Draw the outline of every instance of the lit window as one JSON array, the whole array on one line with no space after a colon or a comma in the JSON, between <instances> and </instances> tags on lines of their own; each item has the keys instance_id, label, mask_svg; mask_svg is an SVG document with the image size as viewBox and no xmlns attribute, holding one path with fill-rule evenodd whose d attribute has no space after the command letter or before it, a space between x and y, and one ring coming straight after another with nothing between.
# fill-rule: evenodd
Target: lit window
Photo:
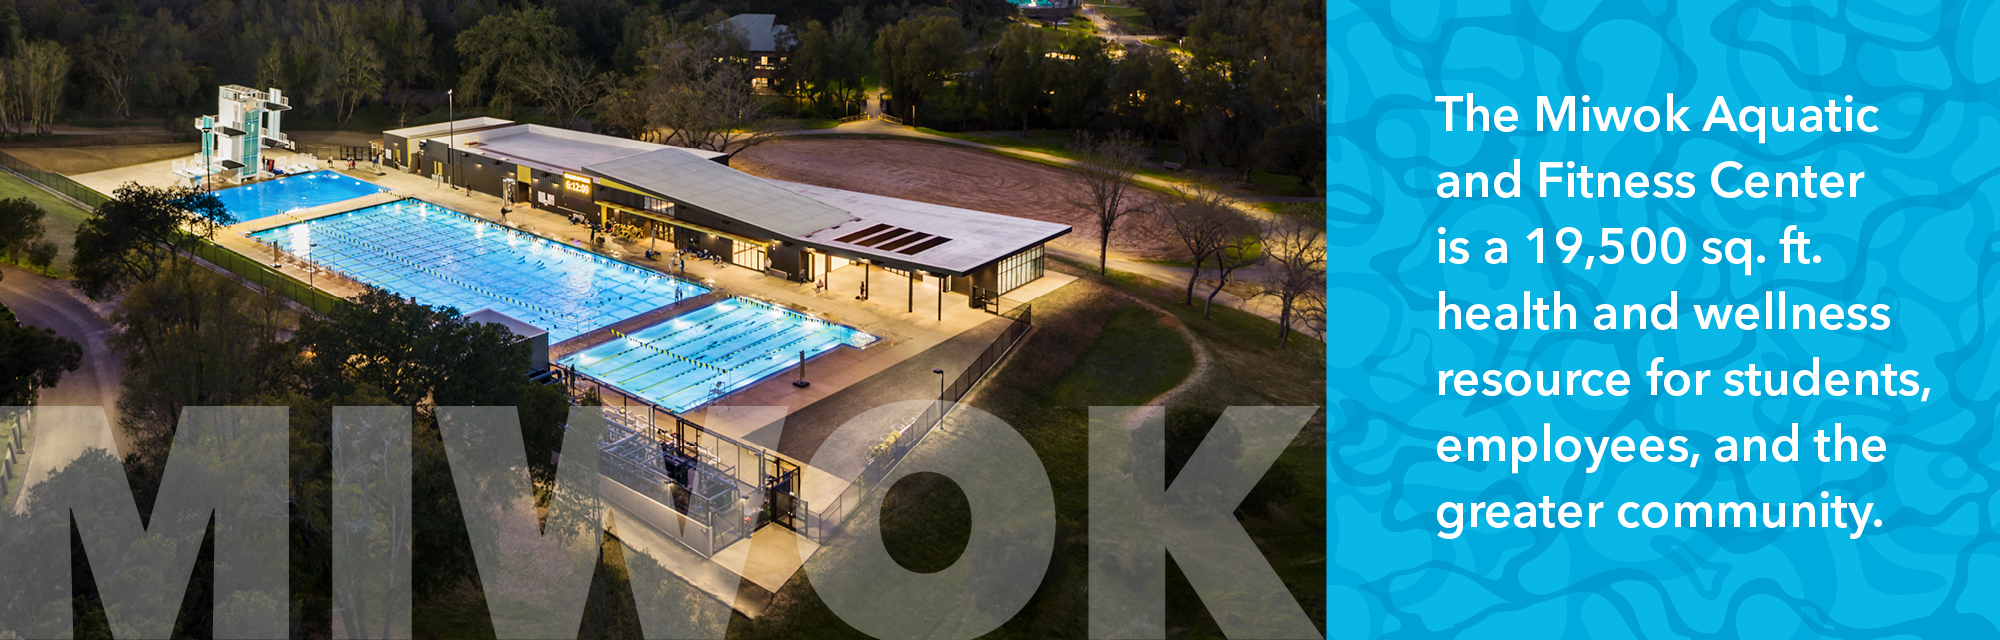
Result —
<instances>
[{"instance_id":1,"label":"lit window","mask_svg":"<svg viewBox=\"0 0 2000 640\"><path fill-rule=\"evenodd\" d=\"M644 201L645 209L651 212L658 213L671 217L674 215L674 203L648 196L645 196Z\"/></svg>"}]
</instances>

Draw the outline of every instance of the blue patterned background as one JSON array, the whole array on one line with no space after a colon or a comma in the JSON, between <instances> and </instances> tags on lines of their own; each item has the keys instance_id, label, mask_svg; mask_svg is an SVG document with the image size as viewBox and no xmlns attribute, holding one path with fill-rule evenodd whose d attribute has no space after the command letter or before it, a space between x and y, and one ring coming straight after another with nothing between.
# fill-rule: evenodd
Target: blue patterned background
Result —
<instances>
[{"instance_id":1,"label":"blue patterned background","mask_svg":"<svg viewBox=\"0 0 2000 640\"><path fill-rule=\"evenodd\" d=\"M1328 626L1335 637L1995 637L2000 629L2000 442L1994 439L2000 306L1993 267L2000 245L1994 213L2000 152L2000 7L1993 3L1467 2L1329 5L1330 333L1330 389ZM1681 369L1794 368L1820 355L1824 368L1915 368L1933 393L1927 403L1892 397L1749 397L1653 398L1641 373L1656 354ZM1511 475L1505 464L1441 463L1432 449L1439 435L1539 435L1545 421L1560 435L1687 436L1702 464L1614 464L1588 475L1581 464L1534 463ZM1610 511L1625 501L1818 501L1821 490L1870 503L1885 526L1853 541L1836 529L1625 529ZM1588 324L1590 303L1657 303L1679 290L1683 329L1663 332L1436 331L1436 294L1443 287L1458 301L1493 304L1560 289ZM1793 302L1893 304L1891 331L1702 331L1694 327L1688 304L1762 300L1772 290L1788 291ZM1441 398L1434 393L1438 369L1621 368L1634 373L1634 393L1624 398ZM1600 227L1681 227L1694 245L1681 265L1534 265L1528 230L1582 229L1591 254ZM1879 134L1775 134L1768 145L1737 133L1699 131L1717 94L1735 107L1821 104L1846 94L1878 108ZM1593 105L1659 105L1672 91L1694 133L1534 133L1534 96L1593 95ZM1622 172L1693 171L1697 195L1684 199L1534 198L1536 161L1571 161ZM1471 529L1454 541L1436 536L1439 502L1539 501L1545 494L1557 501L1607 502L1596 529ZM1761 171L1867 171L1859 198L1727 200L1708 191L1709 168L1729 158ZM1708 457L1717 435L1777 435L1800 422L1800 462L1715 464ZM1445 133L1438 95L1470 93L1487 106L1515 105L1523 129L1512 134ZM1523 162L1523 198L1442 200L1433 194L1438 171L1501 171ZM1889 441L1888 459L1881 464L1817 462L1810 436L1833 423ZM1696 261L1702 238L1752 236L1769 260L1751 277ZM1779 265L1776 237L1794 223L1811 235L1819 266ZM1474 263L1446 268L1434 261L1436 226L1471 239ZM1496 234L1512 243L1513 266L1481 265L1476 252Z\"/></svg>"}]
</instances>

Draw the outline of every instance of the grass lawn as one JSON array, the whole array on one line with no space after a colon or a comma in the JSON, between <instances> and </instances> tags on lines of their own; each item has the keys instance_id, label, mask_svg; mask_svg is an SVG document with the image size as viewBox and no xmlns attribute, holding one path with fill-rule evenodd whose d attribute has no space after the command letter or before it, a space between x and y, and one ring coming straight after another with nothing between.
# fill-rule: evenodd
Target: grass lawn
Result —
<instances>
[{"instance_id":1,"label":"grass lawn","mask_svg":"<svg viewBox=\"0 0 2000 640\"><path fill-rule=\"evenodd\" d=\"M1163 38L1156 38L1143 40L1147 44L1167 50L1182 56L1191 56L1192 54L1175 41Z\"/></svg>"},{"instance_id":2,"label":"grass lawn","mask_svg":"<svg viewBox=\"0 0 2000 640\"><path fill-rule=\"evenodd\" d=\"M52 266L59 276L68 273L76 229L92 215L89 211L75 205L11 173L0 172L0 198L26 197L41 207L46 213L43 222L45 230L44 238L55 242L59 248L59 256Z\"/></svg>"},{"instance_id":3,"label":"grass lawn","mask_svg":"<svg viewBox=\"0 0 2000 640\"><path fill-rule=\"evenodd\" d=\"M1297 176L1282 175L1269 173L1262 171L1252 171L1250 175L1250 181L1258 187L1258 191L1271 195L1282 196L1309 197L1315 195L1309 187Z\"/></svg>"},{"instance_id":4,"label":"grass lawn","mask_svg":"<svg viewBox=\"0 0 2000 640\"><path fill-rule=\"evenodd\" d=\"M838 120L834 119L829 119L820 118L816 119L799 119L795 121L794 128L805 130L826 129L832 128L840 124Z\"/></svg>"},{"instance_id":5,"label":"grass lawn","mask_svg":"<svg viewBox=\"0 0 2000 640\"><path fill-rule=\"evenodd\" d=\"M1039 454L1056 495L1056 546L1046 578L1027 606L990 636L1010 638L1083 637L1087 633L1088 515L1088 406L1142 405L1187 378L1194 364L1192 352L1175 327L1184 324L1213 356L1212 369L1168 407L1168 469L1182 465L1225 407L1235 405L1320 405L1323 397L1323 351L1316 347L1273 350L1275 326L1248 314L1202 319L1198 310L1180 309L1171 287L1148 281L1105 281L1089 275L1035 302L1037 329L967 401L1011 424ZM1323 414L1309 424L1237 513L1306 611L1324 628ZM954 562L970 534L964 495L941 476L917 475L897 484L885 501L882 522L886 547L912 571L937 571ZM782 589L764 617L732 624L731 637L860 637L817 598L805 573L847 559L824 549ZM1167 618L1169 636L1221 636L1178 571L1168 573ZM946 430L911 455L954 445ZM1120 294L1130 293L1170 311L1164 317ZM1049 268L1080 274L1085 269L1054 261Z\"/></svg>"},{"instance_id":6,"label":"grass lawn","mask_svg":"<svg viewBox=\"0 0 2000 640\"><path fill-rule=\"evenodd\" d=\"M1146 14L1140 9L1125 6L1107 5L1091 5L1096 11L1116 23L1126 33L1141 33L1151 31Z\"/></svg>"}]
</instances>

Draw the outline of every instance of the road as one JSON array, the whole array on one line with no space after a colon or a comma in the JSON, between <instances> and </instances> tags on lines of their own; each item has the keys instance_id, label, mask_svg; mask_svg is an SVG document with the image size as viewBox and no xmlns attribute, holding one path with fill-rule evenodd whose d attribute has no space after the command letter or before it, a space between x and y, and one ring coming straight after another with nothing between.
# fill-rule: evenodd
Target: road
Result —
<instances>
[{"instance_id":1,"label":"road","mask_svg":"<svg viewBox=\"0 0 2000 640\"><path fill-rule=\"evenodd\" d=\"M65 282L55 281L8 266L0 266L6 273L0 284L0 302L13 311L20 322L54 330L59 336L76 341L85 348L80 368L65 375L58 386L42 390L37 402L42 406L104 406L109 420L115 425L117 401L122 389L123 365L107 344L114 329L94 310L92 305ZM116 451L109 431L95 424L35 424L24 487L31 487L47 478L56 462L66 462L92 447ZM15 496L13 508L18 512L26 505L26 489Z\"/></svg>"}]
</instances>

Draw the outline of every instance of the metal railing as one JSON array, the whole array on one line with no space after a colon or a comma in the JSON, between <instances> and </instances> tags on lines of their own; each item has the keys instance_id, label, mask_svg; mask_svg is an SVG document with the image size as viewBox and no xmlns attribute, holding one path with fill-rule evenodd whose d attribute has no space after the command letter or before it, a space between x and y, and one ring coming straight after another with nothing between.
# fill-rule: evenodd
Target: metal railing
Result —
<instances>
[{"instance_id":1,"label":"metal railing","mask_svg":"<svg viewBox=\"0 0 2000 640\"><path fill-rule=\"evenodd\" d=\"M1003 315L1013 321L939 394L936 402L898 429L873 450L864 472L819 512L808 512L807 525L801 533L821 544L840 530L867 493L878 486L900 461L947 418L951 409L1009 353L1032 328L1032 305L1024 303Z\"/></svg>"},{"instance_id":2,"label":"metal railing","mask_svg":"<svg viewBox=\"0 0 2000 640\"><path fill-rule=\"evenodd\" d=\"M276 270L267 265L204 239L198 239L187 245L189 253L229 272L241 282L251 284L289 299L314 312L324 315L330 314L347 300L316 288L290 275Z\"/></svg>"},{"instance_id":3,"label":"metal railing","mask_svg":"<svg viewBox=\"0 0 2000 640\"><path fill-rule=\"evenodd\" d=\"M87 207L94 209L111 200L109 196L81 184L61 174L39 168L10 154L0 152L0 164L27 179L43 185L75 200Z\"/></svg>"},{"instance_id":4,"label":"metal railing","mask_svg":"<svg viewBox=\"0 0 2000 640\"><path fill-rule=\"evenodd\" d=\"M602 405L606 419L613 424L644 435L657 445L683 459L697 461L700 471L714 477L725 477L735 484L734 496L752 495L783 464L798 468L798 463L785 459L775 452L722 435L684 417L661 408L651 402L561 364L552 362L550 368L561 373L572 403L579 404L594 391ZM693 511L688 500L661 500L658 494L647 494L648 498L711 527L706 551L690 546L706 556L750 535L753 528L737 526L733 517L712 518L710 513Z\"/></svg>"},{"instance_id":5,"label":"metal railing","mask_svg":"<svg viewBox=\"0 0 2000 640\"><path fill-rule=\"evenodd\" d=\"M317 313L328 314L345 300L315 288L289 275L276 271L269 266L223 247L205 238L193 238L183 245L187 252L233 274L241 282L250 283L288 298ZM110 202L112 198L61 174L41 169L10 154L0 152L0 165L24 177L65 195L93 209Z\"/></svg>"}]
</instances>

